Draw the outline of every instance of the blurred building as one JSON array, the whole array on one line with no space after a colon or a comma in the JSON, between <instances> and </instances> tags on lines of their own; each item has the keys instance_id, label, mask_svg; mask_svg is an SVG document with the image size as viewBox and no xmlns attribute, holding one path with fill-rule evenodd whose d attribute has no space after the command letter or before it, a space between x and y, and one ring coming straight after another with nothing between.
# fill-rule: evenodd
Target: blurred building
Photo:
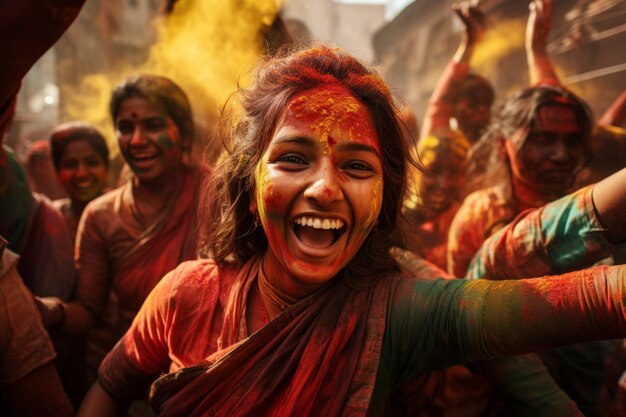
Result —
<instances>
[{"instance_id":1,"label":"blurred building","mask_svg":"<svg viewBox=\"0 0 626 417\"><path fill-rule=\"evenodd\" d=\"M626 55L621 52L626 41L626 0L561 0L553 2L553 24L548 49L563 83L588 101L596 114L601 114L626 87ZM415 0L374 35L373 42L376 58L389 82L412 106L419 117L424 113L427 101L438 79L460 42L463 27L450 10L452 1ZM498 98L502 98L513 90L528 85L528 74L523 42L528 11L528 2L515 0L483 0L480 5L486 14L489 29L472 62L472 70L490 79L495 86Z\"/></svg>"},{"instance_id":2,"label":"blurred building","mask_svg":"<svg viewBox=\"0 0 626 417\"><path fill-rule=\"evenodd\" d=\"M150 47L155 37L152 22L157 15L162 0L91 0L86 2L77 19L59 41L34 66L24 79L19 95L15 118L6 143L16 149L21 156L32 143L45 138L49 130L63 118L63 103L64 91L71 86L76 87L85 76L114 68L117 63L123 62L129 65L137 65L145 60Z\"/></svg>"},{"instance_id":3,"label":"blurred building","mask_svg":"<svg viewBox=\"0 0 626 417\"><path fill-rule=\"evenodd\" d=\"M381 3L364 3L329 0L288 0L284 2L282 16L286 21L295 20L304 24L312 35L313 39L330 44L343 47L366 62L371 63L375 57L371 42L373 34L385 24L385 5Z\"/></svg>"}]
</instances>

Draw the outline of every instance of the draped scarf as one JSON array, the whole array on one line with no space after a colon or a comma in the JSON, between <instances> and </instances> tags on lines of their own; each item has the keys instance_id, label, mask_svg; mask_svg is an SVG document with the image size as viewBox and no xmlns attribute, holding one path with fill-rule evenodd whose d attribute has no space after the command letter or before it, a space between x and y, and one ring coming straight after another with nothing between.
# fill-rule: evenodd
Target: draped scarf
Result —
<instances>
[{"instance_id":1,"label":"draped scarf","mask_svg":"<svg viewBox=\"0 0 626 417\"><path fill-rule=\"evenodd\" d=\"M160 416L320 416L362 416L367 414L378 370L388 302L395 278L384 277L367 289L359 290L351 288L339 277L314 294L290 307L263 328L245 338L245 305L248 292L256 280L259 262L257 258L239 271L232 288L224 312L223 326L219 342L221 348L207 359L207 363L183 369L159 378L151 387L151 403Z\"/></svg>"},{"instance_id":2,"label":"draped scarf","mask_svg":"<svg viewBox=\"0 0 626 417\"><path fill-rule=\"evenodd\" d=\"M164 274L175 268L178 264L184 261L195 259L197 254L198 231L196 207L199 184L204 174L203 170L197 168L189 171L185 174L182 185L178 193L172 197L158 219L143 232L124 253L114 273L113 285L119 297L121 305L124 309L136 312L140 307L145 299Z\"/></svg>"}]
</instances>

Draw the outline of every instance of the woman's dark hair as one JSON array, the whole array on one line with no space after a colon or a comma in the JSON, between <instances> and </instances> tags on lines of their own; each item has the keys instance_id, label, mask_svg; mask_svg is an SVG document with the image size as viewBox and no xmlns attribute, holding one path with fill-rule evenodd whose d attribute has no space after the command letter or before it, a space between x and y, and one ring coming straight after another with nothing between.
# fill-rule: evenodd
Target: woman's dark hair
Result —
<instances>
[{"instance_id":1,"label":"woman's dark hair","mask_svg":"<svg viewBox=\"0 0 626 417\"><path fill-rule=\"evenodd\" d=\"M122 103L132 97L137 97L145 99L163 108L168 115L172 118L180 133L183 146L183 150L189 151L194 133L194 126L192 113L190 103L188 97L178 85L168 78L155 75L144 74L132 76L115 88L112 94L109 109L112 119L115 120L119 112Z\"/></svg>"},{"instance_id":2,"label":"woman's dark hair","mask_svg":"<svg viewBox=\"0 0 626 417\"><path fill-rule=\"evenodd\" d=\"M407 185L407 170L410 159L409 142L403 132L390 90L380 75L343 50L322 46L292 53L284 52L264 61L258 68L251 87L238 91L243 113L231 126L227 148L218 161L214 174L214 182L206 187L205 207L211 207L213 199L217 199L216 219L202 254L211 256L219 263L233 259L238 262L246 262L252 255L267 249L267 239L261 227L257 227L249 208L255 185L255 169L291 99L298 93L325 85L342 85L367 107L372 117L380 143L384 185L382 205L377 224L346 269L359 277L376 275L397 268L397 264L390 254L390 248L398 244L400 235L396 226Z\"/></svg>"},{"instance_id":3,"label":"woman's dark hair","mask_svg":"<svg viewBox=\"0 0 626 417\"><path fill-rule=\"evenodd\" d=\"M74 141L84 140L91 146L102 159L107 169L109 165L109 150L104 137L97 129L97 128L89 123L77 121L73 122L64 123L54 128L51 132L49 137L51 158L56 171L59 170L61 161L67 146Z\"/></svg>"},{"instance_id":4,"label":"woman's dark hair","mask_svg":"<svg viewBox=\"0 0 626 417\"><path fill-rule=\"evenodd\" d=\"M453 102L465 99L478 100L483 104L489 107L492 105L495 98L495 92L493 87L487 79L477 74L469 73L466 76L452 84L450 93L450 98Z\"/></svg>"},{"instance_id":5,"label":"woman's dark hair","mask_svg":"<svg viewBox=\"0 0 626 417\"><path fill-rule=\"evenodd\" d=\"M499 155L499 148L502 140L510 140L518 129L531 127L539 113L541 108L551 105L566 106L574 111L577 122L581 129L581 139L585 147L589 150L591 133L593 126L593 117L589 106L580 98L572 92L562 87L545 85L526 88L515 93L503 102L492 121L488 129L471 151L469 157L468 176L471 180L471 185L467 192L497 184L504 178L508 178L508 159ZM515 146L520 149L529 135L525 135Z\"/></svg>"}]
</instances>

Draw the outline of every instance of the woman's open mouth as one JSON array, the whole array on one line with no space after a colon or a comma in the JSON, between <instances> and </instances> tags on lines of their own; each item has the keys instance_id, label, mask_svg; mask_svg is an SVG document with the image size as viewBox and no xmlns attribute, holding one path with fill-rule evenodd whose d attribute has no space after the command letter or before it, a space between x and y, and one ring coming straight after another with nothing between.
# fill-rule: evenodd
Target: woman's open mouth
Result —
<instances>
[{"instance_id":1,"label":"woman's open mouth","mask_svg":"<svg viewBox=\"0 0 626 417\"><path fill-rule=\"evenodd\" d=\"M304 245L317 249L321 249L329 247L335 243L345 231L344 223L342 220L334 218L325 218L310 216L302 216L294 219L293 229L296 236Z\"/></svg>"},{"instance_id":2,"label":"woman's open mouth","mask_svg":"<svg viewBox=\"0 0 626 417\"><path fill-rule=\"evenodd\" d=\"M148 152L139 152L131 153L132 164L138 168L142 168L146 167L151 166L154 161L158 158L160 152L153 151Z\"/></svg>"}]
</instances>

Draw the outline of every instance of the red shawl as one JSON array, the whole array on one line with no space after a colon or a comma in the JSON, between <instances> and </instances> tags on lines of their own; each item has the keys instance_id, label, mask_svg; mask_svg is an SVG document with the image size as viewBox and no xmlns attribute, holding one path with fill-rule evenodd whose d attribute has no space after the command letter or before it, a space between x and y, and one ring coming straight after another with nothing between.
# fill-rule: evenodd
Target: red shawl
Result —
<instances>
[{"instance_id":1,"label":"red shawl","mask_svg":"<svg viewBox=\"0 0 626 417\"><path fill-rule=\"evenodd\" d=\"M183 184L179 193L172 198L158 220L145 230L125 251L122 257L117 259L117 267L114 272L113 285L123 308L136 312L150 292L163 276L183 261L195 259L197 255L198 232L197 215L197 197L204 172L199 169L189 171L185 176Z\"/></svg>"},{"instance_id":2,"label":"red shawl","mask_svg":"<svg viewBox=\"0 0 626 417\"><path fill-rule=\"evenodd\" d=\"M244 334L246 293L256 279L257 262L249 262L239 273L224 312L224 323L220 339L221 344L228 347L207 358L209 363L179 370L156 380L151 391L151 401L160 416L209 416L218 415L241 416L259 415L276 416L315 416L366 415L377 375L390 291L395 279L387 278L364 290L351 289L341 280L334 282L288 309L259 331L242 340Z\"/></svg>"}]
</instances>

